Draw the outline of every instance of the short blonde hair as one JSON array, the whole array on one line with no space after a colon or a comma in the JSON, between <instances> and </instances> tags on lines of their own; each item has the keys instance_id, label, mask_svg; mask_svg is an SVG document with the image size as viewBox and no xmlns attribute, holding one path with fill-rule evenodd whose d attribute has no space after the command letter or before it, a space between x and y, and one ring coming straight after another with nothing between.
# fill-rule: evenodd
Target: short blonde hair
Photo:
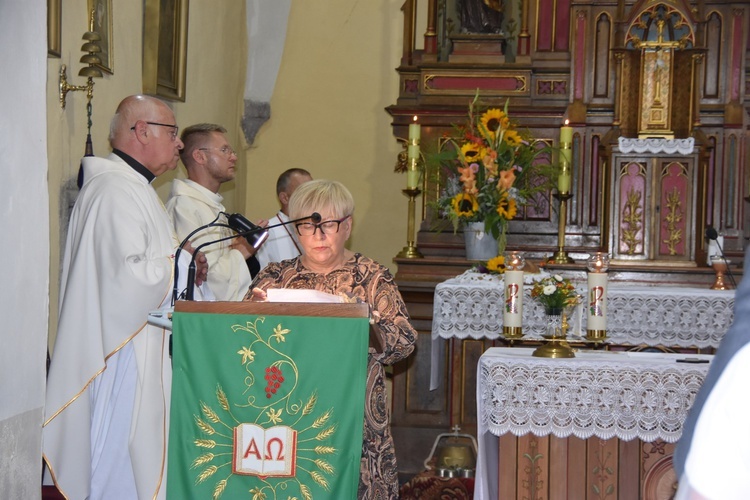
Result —
<instances>
[{"instance_id":1,"label":"short blonde hair","mask_svg":"<svg viewBox=\"0 0 750 500\"><path fill-rule=\"evenodd\" d=\"M308 181L300 185L294 192L290 198L289 205L289 215L291 219L295 219L308 216L314 212L322 212L330 210L337 219L352 215L354 211L354 200L349 190L341 182L322 179Z\"/></svg>"}]
</instances>

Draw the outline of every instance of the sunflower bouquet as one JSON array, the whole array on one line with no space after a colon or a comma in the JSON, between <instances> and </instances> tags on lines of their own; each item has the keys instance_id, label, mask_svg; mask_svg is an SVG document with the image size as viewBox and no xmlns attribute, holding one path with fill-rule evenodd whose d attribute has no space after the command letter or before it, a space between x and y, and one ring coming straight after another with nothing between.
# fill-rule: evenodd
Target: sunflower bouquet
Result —
<instances>
[{"instance_id":1,"label":"sunflower bouquet","mask_svg":"<svg viewBox=\"0 0 750 500\"><path fill-rule=\"evenodd\" d=\"M448 147L435 157L440 164L442 190L436 203L438 211L452 222L455 231L462 223L485 222L485 231L497 239L500 253L505 247L508 222L516 218L521 207L540 202L536 194L549 191L554 185L556 169L548 163L549 149L543 142L536 141L526 132L519 130L508 114L507 100L503 110L492 108L482 111L477 110L478 94L470 104L467 124L454 126L456 132L453 137L447 137Z\"/></svg>"}]
</instances>

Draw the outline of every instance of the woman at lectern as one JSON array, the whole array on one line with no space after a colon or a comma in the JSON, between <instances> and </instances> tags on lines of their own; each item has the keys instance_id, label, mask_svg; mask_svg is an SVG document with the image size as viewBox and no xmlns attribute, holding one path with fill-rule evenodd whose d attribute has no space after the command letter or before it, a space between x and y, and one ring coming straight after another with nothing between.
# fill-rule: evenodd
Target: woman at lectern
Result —
<instances>
[{"instance_id":1,"label":"woman at lectern","mask_svg":"<svg viewBox=\"0 0 750 500\"><path fill-rule=\"evenodd\" d=\"M398 480L394 446L389 424L386 393L384 366L403 360L413 351L417 333L410 323L407 310L391 274L387 268L368 258L344 248L352 229L354 206L352 195L342 183L328 180L313 180L299 186L289 200L289 215L292 220L317 212L321 217L318 222L307 221L296 223L295 228L303 251L299 257L277 263L271 263L257 275L245 300L266 300L265 289L274 288L311 289L358 299L369 304L372 312L370 321L381 340L382 352L369 348L364 429L358 498L398 498Z\"/></svg>"}]
</instances>

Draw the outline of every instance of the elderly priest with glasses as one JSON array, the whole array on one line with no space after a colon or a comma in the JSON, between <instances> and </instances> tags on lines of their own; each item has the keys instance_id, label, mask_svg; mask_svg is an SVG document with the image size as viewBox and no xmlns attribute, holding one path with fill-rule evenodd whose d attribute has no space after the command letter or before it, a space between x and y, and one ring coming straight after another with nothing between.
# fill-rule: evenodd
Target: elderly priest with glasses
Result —
<instances>
[{"instance_id":1,"label":"elderly priest with glasses","mask_svg":"<svg viewBox=\"0 0 750 500\"><path fill-rule=\"evenodd\" d=\"M48 471L61 493L68 499L165 498L166 447L169 412L171 369L168 353L168 331L145 323L150 311L170 304L175 251L178 243L166 210L151 184L156 177L176 167L182 145L173 113L167 105L154 97L137 95L125 98L118 107L110 128L110 141L113 151L107 158L88 157L83 159L84 183L71 215L62 269L58 328L48 378L43 435L43 452ZM196 285L206 278L206 258L198 254Z\"/></svg>"}]
</instances>

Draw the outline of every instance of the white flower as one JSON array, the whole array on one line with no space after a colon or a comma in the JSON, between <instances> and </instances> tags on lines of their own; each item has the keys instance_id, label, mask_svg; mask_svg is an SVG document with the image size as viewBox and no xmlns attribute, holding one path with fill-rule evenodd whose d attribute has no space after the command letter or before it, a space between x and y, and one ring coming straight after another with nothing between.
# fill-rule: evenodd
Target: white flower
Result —
<instances>
[{"instance_id":1,"label":"white flower","mask_svg":"<svg viewBox=\"0 0 750 500\"><path fill-rule=\"evenodd\" d=\"M562 282L563 280L562 276L557 274L552 277L558 282Z\"/></svg>"},{"instance_id":2,"label":"white flower","mask_svg":"<svg viewBox=\"0 0 750 500\"><path fill-rule=\"evenodd\" d=\"M555 292L556 288L556 286L552 284L548 285L545 285L543 289L543 294L546 295L551 295Z\"/></svg>"}]
</instances>

